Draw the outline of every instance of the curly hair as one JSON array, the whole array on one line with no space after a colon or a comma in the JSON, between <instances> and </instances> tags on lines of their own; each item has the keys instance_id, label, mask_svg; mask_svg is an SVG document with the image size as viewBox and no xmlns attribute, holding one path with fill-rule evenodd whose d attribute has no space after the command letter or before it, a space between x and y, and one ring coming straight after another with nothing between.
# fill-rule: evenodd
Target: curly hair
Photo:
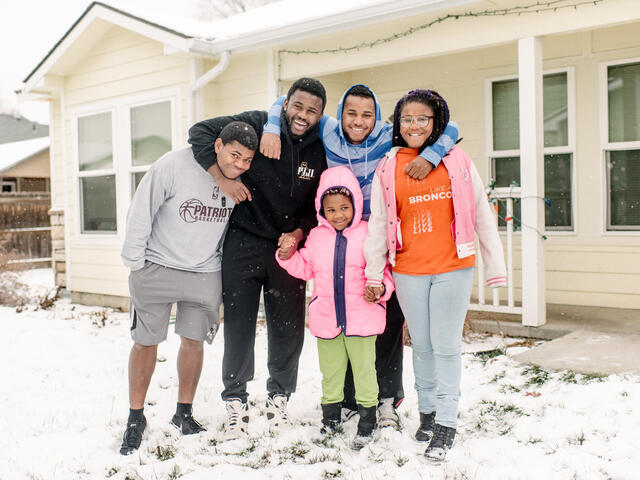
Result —
<instances>
[{"instance_id":1,"label":"curly hair","mask_svg":"<svg viewBox=\"0 0 640 480\"><path fill-rule=\"evenodd\" d=\"M406 104L415 102L424 104L432 108L434 112L433 125L433 129L431 134L419 150L420 150L435 143L442 133L449 122L449 109L446 101L437 92L433 90L415 89L410 91L401 98L397 103L394 110L393 121L393 137L392 142L394 146L406 147L407 143L402 137L400 131L400 117L402 110Z\"/></svg>"}]
</instances>

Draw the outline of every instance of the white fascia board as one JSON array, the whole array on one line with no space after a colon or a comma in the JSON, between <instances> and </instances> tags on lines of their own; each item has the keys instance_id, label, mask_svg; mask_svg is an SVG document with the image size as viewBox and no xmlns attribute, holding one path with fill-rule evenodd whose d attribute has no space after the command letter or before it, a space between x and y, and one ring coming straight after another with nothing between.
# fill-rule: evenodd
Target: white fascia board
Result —
<instances>
[{"instance_id":1,"label":"white fascia board","mask_svg":"<svg viewBox=\"0 0 640 480\"><path fill-rule=\"evenodd\" d=\"M95 19L100 19L121 27L135 32L183 52L189 51L191 38L166 30L164 27L142 21L136 18L108 8L100 4L94 4L65 35L42 62L27 78L23 85L22 92L27 93L36 88L41 80L89 27Z\"/></svg>"},{"instance_id":2,"label":"white fascia board","mask_svg":"<svg viewBox=\"0 0 640 480\"><path fill-rule=\"evenodd\" d=\"M192 48L194 52L218 55L224 51L245 51L261 47L269 46L345 30L351 28L407 17L414 15L437 11L480 2L476 0L433 0L429 2L422 0L398 0L376 5L369 5L350 11L338 13L298 23L260 31L234 38L208 41L196 39L192 39Z\"/></svg>"}]
</instances>

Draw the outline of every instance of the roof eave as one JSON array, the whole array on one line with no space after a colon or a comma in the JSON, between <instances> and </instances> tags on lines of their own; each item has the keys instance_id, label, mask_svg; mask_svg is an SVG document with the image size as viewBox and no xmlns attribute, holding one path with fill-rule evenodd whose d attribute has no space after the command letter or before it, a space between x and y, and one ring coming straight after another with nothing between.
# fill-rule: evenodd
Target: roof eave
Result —
<instances>
[{"instance_id":1,"label":"roof eave","mask_svg":"<svg viewBox=\"0 0 640 480\"><path fill-rule=\"evenodd\" d=\"M346 12L342 12L272 29L267 29L233 38L207 41L202 39L196 42L203 53L210 55L218 55L224 51L247 51L262 47L276 45L341 31L355 27L359 27L412 15L438 11L467 4L477 3L481 0L436 0L427 4L422 0L399 0L377 5L365 6Z\"/></svg>"}]
</instances>

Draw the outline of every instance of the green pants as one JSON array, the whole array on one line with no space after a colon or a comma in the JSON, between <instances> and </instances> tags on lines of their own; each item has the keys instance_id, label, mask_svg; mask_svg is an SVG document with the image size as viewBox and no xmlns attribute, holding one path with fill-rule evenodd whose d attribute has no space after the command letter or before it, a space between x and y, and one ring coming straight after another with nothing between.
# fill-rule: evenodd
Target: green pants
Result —
<instances>
[{"instance_id":1,"label":"green pants","mask_svg":"<svg viewBox=\"0 0 640 480\"><path fill-rule=\"evenodd\" d=\"M338 403L343 401L344 393L344 384L347 362L350 361L352 367L355 387L356 404L366 407L376 406L378 402L378 388L375 364L375 352L376 336L362 337L347 337L342 333L337 337L330 340L318 338L317 341L320 369L322 373L322 404Z\"/></svg>"}]
</instances>

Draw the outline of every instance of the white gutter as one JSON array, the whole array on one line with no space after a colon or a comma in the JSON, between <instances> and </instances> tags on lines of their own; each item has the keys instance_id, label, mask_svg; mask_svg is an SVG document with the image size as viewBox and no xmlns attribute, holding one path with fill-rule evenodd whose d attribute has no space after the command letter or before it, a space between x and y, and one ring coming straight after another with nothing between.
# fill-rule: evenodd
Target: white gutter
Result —
<instances>
[{"instance_id":1,"label":"white gutter","mask_svg":"<svg viewBox=\"0 0 640 480\"><path fill-rule=\"evenodd\" d=\"M190 91L188 109L188 116L189 126L193 125L196 121L200 120L203 113L199 107L199 102L197 96L201 97L200 92L205 86L226 70L229 64L229 60L230 56L229 51L224 50L220 55L220 61L212 68L209 71L192 81Z\"/></svg>"}]
</instances>

